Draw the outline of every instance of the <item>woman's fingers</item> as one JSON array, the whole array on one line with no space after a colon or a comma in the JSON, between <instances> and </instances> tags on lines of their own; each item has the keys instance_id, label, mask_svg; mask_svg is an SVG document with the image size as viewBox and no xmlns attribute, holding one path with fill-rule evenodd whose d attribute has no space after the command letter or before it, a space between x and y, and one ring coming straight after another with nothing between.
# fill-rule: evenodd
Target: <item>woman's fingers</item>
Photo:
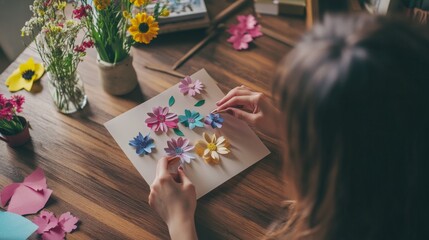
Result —
<instances>
[{"instance_id":1,"label":"woman's fingers","mask_svg":"<svg viewBox=\"0 0 429 240\"><path fill-rule=\"evenodd\" d=\"M257 117L258 117L256 114L247 112L237 108L228 108L227 111L235 117L239 119L243 120L251 125L255 125Z\"/></svg>"},{"instance_id":2,"label":"woman's fingers","mask_svg":"<svg viewBox=\"0 0 429 240\"><path fill-rule=\"evenodd\" d=\"M167 173L168 173L167 167L168 167L169 158L165 157L162 157L158 162L156 170L156 178L157 178L166 174Z\"/></svg>"},{"instance_id":3,"label":"woman's fingers","mask_svg":"<svg viewBox=\"0 0 429 240\"><path fill-rule=\"evenodd\" d=\"M236 107L241 106L244 108L250 110L248 111L253 111L253 105L254 107L253 101L254 103L253 95L249 95L245 96L235 96L230 99L226 102L218 107L216 110L218 112L226 109L230 107Z\"/></svg>"},{"instance_id":4,"label":"woman's fingers","mask_svg":"<svg viewBox=\"0 0 429 240\"><path fill-rule=\"evenodd\" d=\"M186 175L185 172L184 172L182 167L179 167L178 170L179 175L182 183L184 186L191 185L192 185L192 183Z\"/></svg>"},{"instance_id":5,"label":"woman's fingers","mask_svg":"<svg viewBox=\"0 0 429 240\"><path fill-rule=\"evenodd\" d=\"M219 106L223 104L230 99L235 96L244 96L253 94L253 92L249 89L248 88L243 86L238 86L240 87L237 87L228 92L227 95L217 102L216 105Z\"/></svg>"}]
</instances>

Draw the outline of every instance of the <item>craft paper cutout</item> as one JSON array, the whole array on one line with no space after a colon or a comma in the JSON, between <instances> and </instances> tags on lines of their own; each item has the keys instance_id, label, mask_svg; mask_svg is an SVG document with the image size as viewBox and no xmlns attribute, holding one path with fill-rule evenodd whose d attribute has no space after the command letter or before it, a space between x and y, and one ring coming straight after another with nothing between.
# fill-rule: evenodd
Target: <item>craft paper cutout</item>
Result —
<instances>
[{"instance_id":1,"label":"craft paper cutout","mask_svg":"<svg viewBox=\"0 0 429 240\"><path fill-rule=\"evenodd\" d=\"M213 129L220 128L222 127L224 120L220 115L219 113L210 113L205 119L205 124L210 125Z\"/></svg>"},{"instance_id":2,"label":"craft paper cutout","mask_svg":"<svg viewBox=\"0 0 429 240\"><path fill-rule=\"evenodd\" d=\"M193 146L189 144L189 140L185 138L180 137L176 139L173 138L168 141L167 142L168 148L164 148L164 149L169 157L179 157L182 164L187 163L189 164L194 157L188 153L190 151L194 149L194 146Z\"/></svg>"},{"instance_id":3,"label":"craft paper cutout","mask_svg":"<svg viewBox=\"0 0 429 240\"><path fill-rule=\"evenodd\" d=\"M22 240L27 239L37 230L38 226L33 223L29 220L17 214L9 212L0 212L0 239Z\"/></svg>"},{"instance_id":4,"label":"craft paper cutout","mask_svg":"<svg viewBox=\"0 0 429 240\"><path fill-rule=\"evenodd\" d=\"M19 68L14 71L7 79L5 83L8 87L9 91L13 92L18 91L22 89L29 91L31 91L34 81L39 80L42 76L44 72L44 68L42 64L33 62L35 61L31 56L26 62L19 65Z\"/></svg>"},{"instance_id":5,"label":"craft paper cutout","mask_svg":"<svg viewBox=\"0 0 429 240\"><path fill-rule=\"evenodd\" d=\"M201 82L201 81L197 79L198 80L193 81L190 76L187 76L183 79L182 79L179 85L180 92L184 94L184 95L189 94L190 96L194 96L197 94L201 94L202 89L203 91L204 86Z\"/></svg>"},{"instance_id":6,"label":"craft paper cutout","mask_svg":"<svg viewBox=\"0 0 429 240\"><path fill-rule=\"evenodd\" d=\"M151 153L152 152L152 148L155 148L154 140L151 138L150 139L150 134L145 135L144 138L140 131L138 135L139 136L134 137L134 139L129 141L129 145L135 147L136 149L136 153L139 155L147 155Z\"/></svg>"},{"instance_id":7,"label":"craft paper cutout","mask_svg":"<svg viewBox=\"0 0 429 240\"><path fill-rule=\"evenodd\" d=\"M220 114L225 119L222 128L213 130L207 126L208 132L211 135L214 131L228 139L231 146L229 154L221 155L221 160L218 165L206 164L202 158L196 154L194 149L192 153L195 155L195 159L191 161L191 165L187 166L184 170L187 176L194 183L197 198L201 197L263 158L269 154L268 150L249 126L245 122L234 117L228 114ZM146 113L151 112L153 107L163 103L167 104L170 97L174 96L176 103L170 108L170 112L179 113L183 114L184 109L192 108L196 101L195 98L184 95L178 90L179 82L177 84L145 102L105 123L106 127L117 143L148 184L152 184L156 174L156 166L159 159L166 156L165 151L154 151L149 155L145 155L145 161L135 153L135 149L129 146L129 141L131 137L136 135L140 130L143 134L151 131L142 121L147 117ZM210 91L204 91L201 96L205 99L205 104L198 108L198 112L204 117L210 114L212 110L216 108L216 102L225 96L216 83L205 70L201 70L191 76L192 79L199 79L206 89L210 89ZM195 143L203 138L202 134L205 128L197 128L192 130L186 127L179 127L191 144L195 145ZM167 147L166 142L172 138L178 138L171 130L171 134L151 134L158 148L161 142L163 147Z\"/></svg>"},{"instance_id":8,"label":"craft paper cutout","mask_svg":"<svg viewBox=\"0 0 429 240\"><path fill-rule=\"evenodd\" d=\"M77 228L77 224L79 220L78 218L73 216L69 211L63 214L57 219L55 215L51 212L45 211L41 211L40 215L35 217L32 221L38 226L37 233L41 235L43 239L56 240L60 240L64 239L66 234L71 232Z\"/></svg>"},{"instance_id":9,"label":"craft paper cutout","mask_svg":"<svg viewBox=\"0 0 429 240\"><path fill-rule=\"evenodd\" d=\"M150 112L146 114L150 117L145 120L145 121L148 127L152 130L156 132L160 131L163 132L167 132L169 128L177 128L178 118L176 114L174 113L170 113L168 107L154 107L152 111L154 112Z\"/></svg>"},{"instance_id":10,"label":"craft paper cutout","mask_svg":"<svg viewBox=\"0 0 429 240\"><path fill-rule=\"evenodd\" d=\"M52 190L47 188L46 179L43 171L41 168L37 168L35 171L24 179L23 183L13 183L5 187L0 194L2 208L6 206L7 202L9 202L8 206L7 211L23 215L36 213L45 206L45 205L52 193Z\"/></svg>"},{"instance_id":11,"label":"craft paper cutout","mask_svg":"<svg viewBox=\"0 0 429 240\"><path fill-rule=\"evenodd\" d=\"M169 100L169 107L173 106L175 102L175 99L172 95Z\"/></svg>"},{"instance_id":12,"label":"craft paper cutout","mask_svg":"<svg viewBox=\"0 0 429 240\"><path fill-rule=\"evenodd\" d=\"M175 128L173 129L176 135L180 136L184 136L184 133L180 130L177 128Z\"/></svg>"},{"instance_id":13,"label":"craft paper cutout","mask_svg":"<svg viewBox=\"0 0 429 240\"><path fill-rule=\"evenodd\" d=\"M217 137L215 133L210 137L205 131L203 134L204 140L199 140L195 145L195 152L207 162L207 163L212 164L219 164L220 160L220 155L225 155L229 153L230 153L230 145L226 138L223 136Z\"/></svg>"},{"instance_id":14,"label":"craft paper cutout","mask_svg":"<svg viewBox=\"0 0 429 240\"><path fill-rule=\"evenodd\" d=\"M227 31L232 35L226 40L232 44L234 49L239 50L247 49L249 47L249 43L253 41L254 39L263 35L261 31L260 32L261 27L258 23L255 17L251 15L238 15L237 19L239 23L235 25L231 25Z\"/></svg>"},{"instance_id":15,"label":"craft paper cutout","mask_svg":"<svg viewBox=\"0 0 429 240\"><path fill-rule=\"evenodd\" d=\"M195 107L199 107L205 104L205 100L201 100L199 101L194 105Z\"/></svg>"},{"instance_id":16,"label":"craft paper cutout","mask_svg":"<svg viewBox=\"0 0 429 240\"><path fill-rule=\"evenodd\" d=\"M190 111L192 110L185 109L185 115L179 115L179 122L183 124L186 127L190 127L188 128L193 129L196 127L204 127L204 123L202 122L203 118L203 116L199 113L195 111Z\"/></svg>"}]
</instances>

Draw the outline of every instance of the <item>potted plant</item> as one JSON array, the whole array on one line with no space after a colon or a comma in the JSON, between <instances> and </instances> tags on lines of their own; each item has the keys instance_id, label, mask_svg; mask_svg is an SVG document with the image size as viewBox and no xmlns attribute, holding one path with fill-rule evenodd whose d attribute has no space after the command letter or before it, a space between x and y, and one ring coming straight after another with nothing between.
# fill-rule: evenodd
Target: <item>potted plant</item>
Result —
<instances>
[{"instance_id":1,"label":"potted plant","mask_svg":"<svg viewBox=\"0 0 429 240\"><path fill-rule=\"evenodd\" d=\"M107 0L79 0L73 12L73 17L80 20L84 23L88 33L95 45L98 55L97 61L101 79L104 90L110 94L115 95L123 95L132 91L137 85L137 76L132 64L132 57L130 53L130 48L135 42L139 42L148 44L157 34L159 29L156 20L160 15L169 15L168 10L157 1L145 0L119 0L115 1ZM146 13L146 8L150 3L157 10L152 13ZM144 32L145 37L136 37L140 25L140 30ZM132 18L132 12L136 14L140 18Z\"/></svg>"},{"instance_id":2,"label":"potted plant","mask_svg":"<svg viewBox=\"0 0 429 240\"><path fill-rule=\"evenodd\" d=\"M33 12L32 18L26 22L22 30L22 35L30 37L34 42L37 50L48 72L49 82L48 86L54 102L60 112L67 114L75 112L83 108L87 102L87 97L85 93L83 83L77 71L78 65L86 54L86 49L93 46L93 42L85 34L78 44L77 36L81 29L85 29L83 23L76 19L66 19L65 12L66 2L58 0L35 0L29 9Z\"/></svg>"},{"instance_id":3,"label":"potted plant","mask_svg":"<svg viewBox=\"0 0 429 240\"><path fill-rule=\"evenodd\" d=\"M27 142L30 138L29 129L29 124L27 120L23 117L18 115L18 113L22 112L22 106L25 100L23 96L15 95L8 99L2 94L0 94L0 139L6 142L10 147L14 147L22 145Z\"/></svg>"}]
</instances>

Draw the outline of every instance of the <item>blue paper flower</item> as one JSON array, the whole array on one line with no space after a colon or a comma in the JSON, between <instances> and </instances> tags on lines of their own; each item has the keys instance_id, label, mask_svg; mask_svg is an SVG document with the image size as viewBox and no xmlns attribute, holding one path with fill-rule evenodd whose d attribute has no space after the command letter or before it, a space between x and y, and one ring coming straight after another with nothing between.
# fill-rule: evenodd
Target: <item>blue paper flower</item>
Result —
<instances>
[{"instance_id":1,"label":"blue paper flower","mask_svg":"<svg viewBox=\"0 0 429 240\"><path fill-rule=\"evenodd\" d=\"M217 128L221 128L223 124L224 120L220 115L219 113L213 114L214 113L210 113L205 119L205 123L208 125L212 125L210 126L214 129Z\"/></svg>"},{"instance_id":2,"label":"blue paper flower","mask_svg":"<svg viewBox=\"0 0 429 240\"><path fill-rule=\"evenodd\" d=\"M185 115L180 115L179 118L179 122L183 124L183 125L192 129L196 127L204 127L204 123L202 122L203 118L199 113L195 111L191 111L186 109L185 111Z\"/></svg>"},{"instance_id":3,"label":"blue paper flower","mask_svg":"<svg viewBox=\"0 0 429 240\"><path fill-rule=\"evenodd\" d=\"M136 153L139 155L146 155L152 152L152 148L155 148L154 140L153 139L149 137L149 134L143 137L143 136L139 131L139 135L129 142L129 145L135 147L136 149Z\"/></svg>"}]
</instances>

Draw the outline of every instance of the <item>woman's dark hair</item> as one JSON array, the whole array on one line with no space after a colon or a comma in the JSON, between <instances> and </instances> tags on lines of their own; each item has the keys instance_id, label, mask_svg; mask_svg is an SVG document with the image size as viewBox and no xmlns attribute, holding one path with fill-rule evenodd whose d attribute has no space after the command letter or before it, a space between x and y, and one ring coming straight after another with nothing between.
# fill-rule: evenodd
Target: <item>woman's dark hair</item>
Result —
<instances>
[{"instance_id":1,"label":"woman's dark hair","mask_svg":"<svg viewBox=\"0 0 429 240\"><path fill-rule=\"evenodd\" d=\"M286 225L272 232L267 238L294 239L428 239L429 199L429 38L422 31L408 23L367 15L328 16L311 30L280 65L274 88L280 107L285 114L285 130L288 153L285 162L288 178L295 188L297 195L294 211Z\"/></svg>"}]
</instances>

